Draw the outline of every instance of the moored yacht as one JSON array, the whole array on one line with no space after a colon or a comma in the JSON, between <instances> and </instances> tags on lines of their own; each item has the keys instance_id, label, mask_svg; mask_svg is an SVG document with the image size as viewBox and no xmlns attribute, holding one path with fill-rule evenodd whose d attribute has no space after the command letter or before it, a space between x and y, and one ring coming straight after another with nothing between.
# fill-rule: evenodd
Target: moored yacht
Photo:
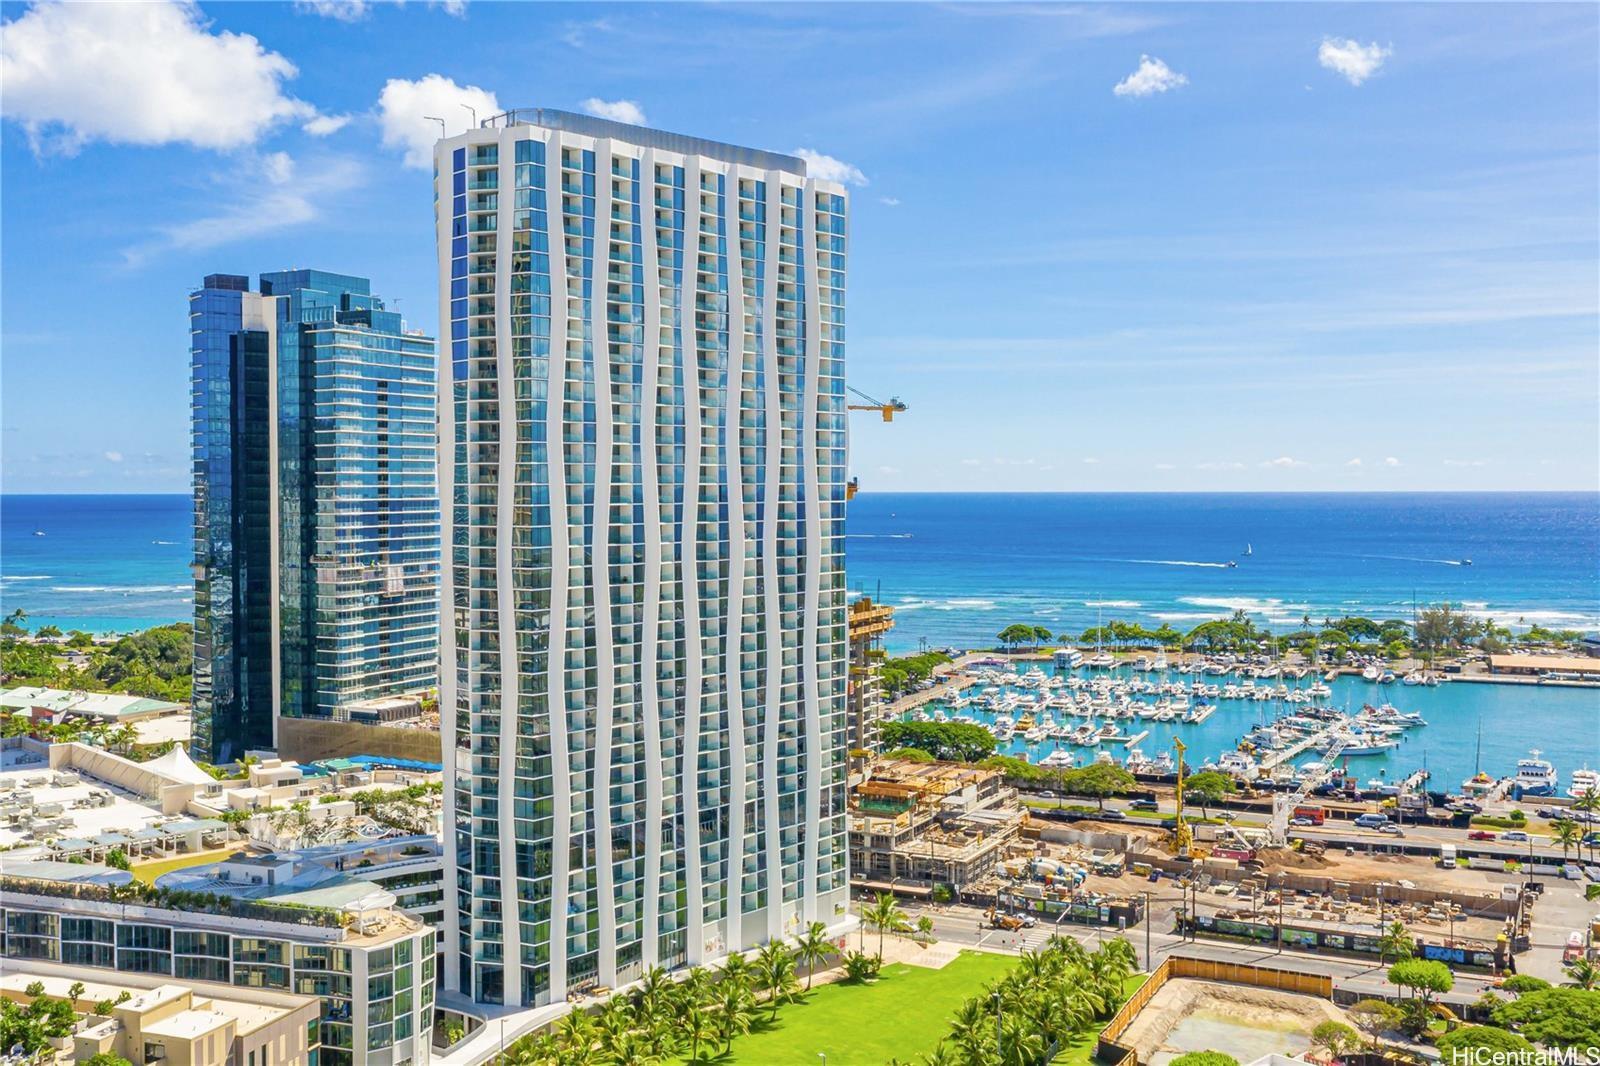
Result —
<instances>
[{"instance_id":1,"label":"moored yacht","mask_svg":"<svg viewBox=\"0 0 1600 1066\"><path fill-rule=\"evenodd\" d=\"M1572 784L1567 796L1577 799L1582 798L1588 793L1600 794L1600 770L1591 769L1586 766L1572 772Z\"/></svg>"},{"instance_id":2,"label":"moored yacht","mask_svg":"<svg viewBox=\"0 0 1600 1066\"><path fill-rule=\"evenodd\" d=\"M1512 786L1512 792L1515 799L1525 796L1548 796L1555 795L1558 781L1556 770L1550 762L1541 758L1539 749L1535 749L1530 752L1530 757L1518 760L1516 772Z\"/></svg>"}]
</instances>

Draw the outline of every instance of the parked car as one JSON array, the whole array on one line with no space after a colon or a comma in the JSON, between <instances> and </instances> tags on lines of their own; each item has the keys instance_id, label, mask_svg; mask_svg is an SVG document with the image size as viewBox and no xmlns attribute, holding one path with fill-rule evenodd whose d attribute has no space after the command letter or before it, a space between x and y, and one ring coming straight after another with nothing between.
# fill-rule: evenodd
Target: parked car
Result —
<instances>
[{"instance_id":1,"label":"parked car","mask_svg":"<svg viewBox=\"0 0 1600 1066\"><path fill-rule=\"evenodd\" d=\"M1497 839L1497 833L1484 830L1475 830L1468 833L1468 839L1476 841L1492 841Z\"/></svg>"}]
</instances>

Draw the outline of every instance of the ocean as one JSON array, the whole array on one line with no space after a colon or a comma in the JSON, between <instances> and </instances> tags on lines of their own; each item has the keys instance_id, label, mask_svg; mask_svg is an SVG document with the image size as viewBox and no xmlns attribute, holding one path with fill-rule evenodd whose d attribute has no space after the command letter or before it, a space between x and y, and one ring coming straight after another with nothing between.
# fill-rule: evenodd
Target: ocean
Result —
<instances>
[{"instance_id":1,"label":"ocean","mask_svg":"<svg viewBox=\"0 0 1600 1066\"><path fill-rule=\"evenodd\" d=\"M51 623L64 630L81 629L97 633L125 632L192 618L193 587L190 568L193 551L192 510L189 495L11 495L0 496L0 607L6 615L19 608L27 611L29 628Z\"/></svg>"},{"instance_id":2,"label":"ocean","mask_svg":"<svg viewBox=\"0 0 1600 1066\"><path fill-rule=\"evenodd\" d=\"M1600 629L1600 493L1469 494L903 494L862 492L849 504L847 570L851 590L897 608L889 649L992 644L998 631L1016 622L1074 634L1112 619L1186 629L1240 609L1280 632L1344 615L1409 619L1415 606L1452 602L1472 613L1514 627Z\"/></svg>"},{"instance_id":3,"label":"ocean","mask_svg":"<svg viewBox=\"0 0 1600 1066\"><path fill-rule=\"evenodd\" d=\"M1239 609L1279 631L1345 614L1409 618L1414 606L1448 601L1505 625L1600 630L1600 494L895 494L865 491L849 504L847 568L850 587L898 608L889 649L990 645L1003 627L1019 621L1073 634L1113 618L1185 629ZM0 610L27 610L29 623L116 633L190 618L191 503L188 496L7 496L0 497ZM1371 687L1353 679L1336 684L1336 706L1388 699L1434 723L1410 737L1399 754L1363 759L1363 772L1392 774L1426 764L1452 786L1473 770L1477 725L1483 724L1483 767L1504 774L1528 748L1543 748L1565 777L1578 765L1600 766L1600 691L1460 683L1433 688ZM1202 755L1214 755L1248 728L1268 705L1225 706L1203 727L1182 727L1185 735L1203 734ZM1158 725L1144 748L1152 755L1171 729Z\"/></svg>"}]
</instances>

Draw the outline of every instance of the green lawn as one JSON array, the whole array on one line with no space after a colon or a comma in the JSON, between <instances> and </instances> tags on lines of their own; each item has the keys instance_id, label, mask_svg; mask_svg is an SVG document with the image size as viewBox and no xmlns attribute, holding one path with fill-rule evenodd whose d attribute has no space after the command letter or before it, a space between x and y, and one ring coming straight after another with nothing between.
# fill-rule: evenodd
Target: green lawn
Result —
<instances>
[{"instance_id":1,"label":"green lawn","mask_svg":"<svg viewBox=\"0 0 1600 1066\"><path fill-rule=\"evenodd\" d=\"M1007 972L1018 961L1015 957L983 952L964 951L941 970L887 963L878 982L866 985L833 984L817 987L806 999L780 1007L775 1024L766 1025L767 1011L749 1034L735 1039L729 1052L712 1060L722 1066L821 1066L820 1053L826 1053L828 1066L881 1066L894 1056L912 1062L935 1046L947 1030L957 1007L987 982Z\"/></svg>"},{"instance_id":2,"label":"green lawn","mask_svg":"<svg viewBox=\"0 0 1600 1066\"><path fill-rule=\"evenodd\" d=\"M881 1066L894 1057L914 1064L946 1034L957 1006L1016 964L1016 957L984 952L965 951L940 971L901 964L886 965L878 982L867 985L832 984L816 988L806 999L780 1007L776 1022L769 1027L764 1019L746 1036L737 1038L727 1054L710 1059L721 1066L822 1066L821 1053L826 1053L827 1066ZM1099 1029L1097 1025L1058 1055L1056 1064L1085 1064L1092 1061ZM1142 973L1129 979L1127 994L1136 989L1145 977Z\"/></svg>"}]
</instances>

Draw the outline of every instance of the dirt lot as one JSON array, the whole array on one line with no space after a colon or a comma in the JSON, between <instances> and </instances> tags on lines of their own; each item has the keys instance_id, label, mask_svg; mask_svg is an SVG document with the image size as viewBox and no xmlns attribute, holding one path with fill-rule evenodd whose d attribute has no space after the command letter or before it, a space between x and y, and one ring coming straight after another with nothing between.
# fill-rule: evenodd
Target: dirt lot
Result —
<instances>
[{"instance_id":1,"label":"dirt lot","mask_svg":"<svg viewBox=\"0 0 1600 1066\"><path fill-rule=\"evenodd\" d=\"M1137 1049L1139 1061L1159 1066L1188 1051L1223 1049L1244 1062L1269 1054L1295 1055L1309 1047L1308 1033L1325 1020L1348 1022L1342 1011L1330 1002L1311 996L1182 978L1169 981L1140 1013L1120 1041Z\"/></svg>"}]
</instances>

